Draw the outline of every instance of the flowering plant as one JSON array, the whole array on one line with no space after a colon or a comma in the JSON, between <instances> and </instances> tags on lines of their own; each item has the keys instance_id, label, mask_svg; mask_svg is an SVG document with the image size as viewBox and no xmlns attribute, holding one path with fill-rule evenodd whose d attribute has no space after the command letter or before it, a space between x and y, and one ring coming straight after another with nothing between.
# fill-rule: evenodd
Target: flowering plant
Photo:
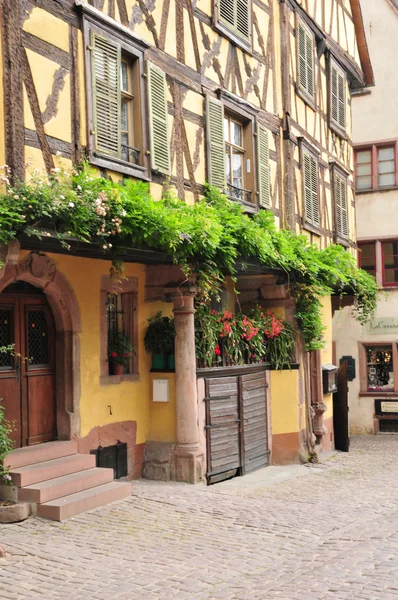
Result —
<instances>
[{"instance_id":1,"label":"flowering plant","mask_svg":"<svg viewBox=\"0 0 398 600\"><path fill-rule=\"evenodd\" d=\"M115 338L108 343L108 357L110 361L115 363L122 364L126 364L133 350L133 346L130 341L128 337L123 333L119 333Z\"/></svg>"},{"instance_id":2,"label":"flowering plant","mask_svg":"<svg viewBox=\"0 0 398 600\"><path fill-rule=\"evenodd\" d=\"M292 327L269 311L263 311L260 306L246 314L241 313L233 314L227 310L219 312L202 306L196 310L196 351L200 366L208 367L220 365L231 366L252 363L270 362L272 368L279 369L289 365L293 359L294 349L294 332Z\"/></svg>"}]
</instances>

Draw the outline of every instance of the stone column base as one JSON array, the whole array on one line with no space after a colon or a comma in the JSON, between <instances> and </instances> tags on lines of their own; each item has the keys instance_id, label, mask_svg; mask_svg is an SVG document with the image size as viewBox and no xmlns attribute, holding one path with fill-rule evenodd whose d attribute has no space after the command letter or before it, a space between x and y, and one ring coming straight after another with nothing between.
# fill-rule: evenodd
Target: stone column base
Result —
<instances>
[{"instance_id":1,"label":"stone column base","mask_svg":"<svg viewBox=\"0 0 398 600\"><path fill-rule=\"evenodd\" d=\"M171 454L170 463L170 480L195 484L204 480L205 473L204 466L204 456L202 451L198 447L186 446L177 446Z\"/></svg>"}]
</instances>

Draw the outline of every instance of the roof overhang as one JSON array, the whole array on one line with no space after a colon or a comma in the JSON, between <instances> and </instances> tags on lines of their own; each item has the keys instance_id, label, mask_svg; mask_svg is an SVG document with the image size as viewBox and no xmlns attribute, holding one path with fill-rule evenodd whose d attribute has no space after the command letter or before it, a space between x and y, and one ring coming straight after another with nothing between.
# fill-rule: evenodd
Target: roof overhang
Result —
<instances>
[{"instance_id":1,"label":"roof overhang","mask_svg":"<svg viewBox=\"0 0 398 600\"><path fill-rule=\"evenodd\" d=\"M365 86L373 86L375 83L374 75L367 43L361 7L360 0L350 0L352 16L353 18L357 42L360 60L363 73L365 78Z\"/></svg>"}]
</instances>

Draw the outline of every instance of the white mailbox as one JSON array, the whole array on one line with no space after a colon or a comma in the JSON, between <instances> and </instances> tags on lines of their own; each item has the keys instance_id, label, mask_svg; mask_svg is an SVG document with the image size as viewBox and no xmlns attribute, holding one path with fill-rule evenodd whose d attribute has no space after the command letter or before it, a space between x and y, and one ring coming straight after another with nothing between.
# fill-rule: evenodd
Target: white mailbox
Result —
<instances>
[{"instance_id":1,"label":"white mailbox","mask_svg":"<svg viewBox=\"0 0 398 600\"><path fill-rule=\"evenodd\" d=\"M169 402L169 379L153 379L153 402Z\"/></svg>"}]
</instances>

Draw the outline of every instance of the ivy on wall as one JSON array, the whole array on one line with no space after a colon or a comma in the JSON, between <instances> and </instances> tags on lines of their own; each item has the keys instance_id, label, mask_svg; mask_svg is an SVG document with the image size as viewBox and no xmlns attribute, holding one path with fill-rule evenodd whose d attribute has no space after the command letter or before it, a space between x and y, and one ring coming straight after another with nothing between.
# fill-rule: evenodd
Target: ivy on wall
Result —
<instances>
[{"instance_id":1,"label":"ivy on wall","mask_svg":"<svg viewBox=\"0 0 398 600\"><path fill-rule=\"evenodd\" d=\"M169 255L175 264L179 264L187 275L196 274L203 301L220 288L226 272L236 278L238 261L257 261L265 267L281 269L290 275L291 293L296 301L298 323L303 332L306 349L311 350L323 347L323 328L321 314L321 298L333 293L342 294L349 288L355 296L355 316L362 325L374 315L377 299L377 286L374 278L357 267L354 257L337 244L321 250L310 244L305 236L296 234L288 230L277 230L272 213L264 210L249 217L238 204L231 202L216 188L207 186L205 198L190 207L167 192L159 202L152 199L147 184L131 180L119 184L101 177L86 164L77 170L67 171L54 168L50 177L44 177L36 172L28 182L9 185L7 169L2 177L4 187L0 195L0 242L7 243L23 233L40 237L56 235L62 244L67 247L70 238L99 244L112 259L115 270L119 270L118 249L129 247L155 250Z\"/></svg>"}]
</instances>

